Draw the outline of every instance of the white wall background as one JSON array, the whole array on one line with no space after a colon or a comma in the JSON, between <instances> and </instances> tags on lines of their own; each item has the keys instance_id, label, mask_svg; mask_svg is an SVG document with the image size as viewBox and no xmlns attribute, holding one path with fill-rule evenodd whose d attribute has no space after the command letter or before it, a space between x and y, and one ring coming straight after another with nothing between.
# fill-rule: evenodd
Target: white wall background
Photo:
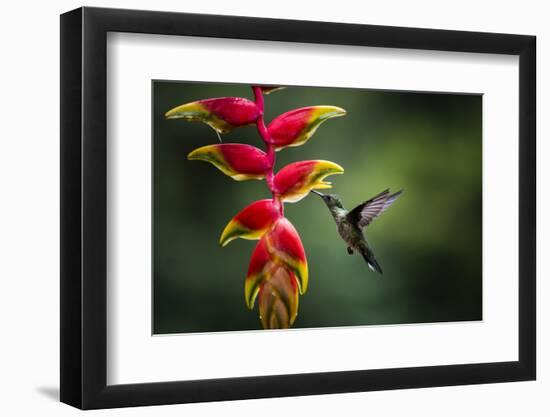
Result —
<instances>
[{"instance_id":1,"label":"white wall background","mask_svg":"<svg viewBox=\"0 0 550 417\"><path fill-rule=\"evenodd\" d=\"M1 282L0 315L2 338L0 345L0 409L2 415L76 415L78 411L57 402L59 367L58 355L59 193L59 14L82 5L78 1L63 0L55 2L5 2L2 9L0 83L0 176L2 196L0 207ZM450 3L438 1L414 0L363 2L348 0L335 2L283 0L264 2L249 0L209 0L205 2L126 0L117 2L89 0L86 5L205 13L242 15L388 25L533 34L538 36L539 244L538 322L539 340L538 382L534 382L275 399L98 411L94 415L168 416L185 414L196 416L272 416L309 414L324 415L353 415L462 416L466 415L533 416L549 416L550 364L547 355L550 342L550 329L546 320L550 315L550 304L543 303L550 295L548 252L550 248L550 221L539 214L550 211L550 193L545 185L550 178L550 165L543 166L542 162L550 158L550 148L542 139L549 134L550 124L542 118L546 113L550 88L543 72L549 73L550 33L545 2L532 0L508 2L496 1L463 0Z\"/></svg>"}]
</instances>

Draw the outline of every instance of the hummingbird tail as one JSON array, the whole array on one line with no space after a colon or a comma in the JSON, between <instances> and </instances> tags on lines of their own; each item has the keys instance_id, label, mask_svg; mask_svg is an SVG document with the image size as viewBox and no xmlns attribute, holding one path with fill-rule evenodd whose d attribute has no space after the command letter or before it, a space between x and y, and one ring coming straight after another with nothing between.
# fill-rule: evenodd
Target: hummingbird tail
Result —
<instances>
[{"instance_id":1,"label":"hummingbird tail","mask_svg":"<svg viewBox=\"0 0 550 417\"><path fill-rule=\"evenodd\" d=\"M375 258L374 255L371 250L365 249L361 249L361 253L366 262L368 266L372 271L377 272L381 274L383 274L383 272L381 267Z\"/></svg>"}]
</instances>

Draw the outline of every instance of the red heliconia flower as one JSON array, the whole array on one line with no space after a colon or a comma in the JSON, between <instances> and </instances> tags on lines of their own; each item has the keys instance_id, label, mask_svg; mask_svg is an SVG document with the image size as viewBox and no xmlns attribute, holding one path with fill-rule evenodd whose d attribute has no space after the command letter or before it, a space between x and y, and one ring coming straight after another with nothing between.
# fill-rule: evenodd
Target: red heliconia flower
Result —
<instances>
[{"instance_id":1,"label":"red heliconia flower","mask_svg":"<svg viewBox=\"0 0 550 417\"><path fill-rule=\"evenodd\" d=\"M257 148L250 145L229 143L223 144L208 145L194 150L188 156L188 160L200 160L212 163L216 167L225 174L238 181L253 179L263 179L270 166L264 152Z\"/></svg>"},{"instance_id":2,"label":"red heliconia flower","mask_svg":"<svg viewBox=\"0 0 550 417\"><path fill-rule=\"evenodd\" d=\"M273 260L268 250L264 239L262 238L254 250L245 282L245 300L248 307L253 310L255 299L259 297L259 307L260 319L264 328L272 329L277 328L287 328L292 325L297 315L298 307L298 284L294 274L284 265Z\"/></svg>"},{"instance_id":3,"label":"red heliconia flower","mask_svg":"<svg viewBox=\"0 0 550 417\"><path fill-rule=\"evenodd\" d=\"M192 121L200 121L206 123L219 133L226 133L234 128L255 123L262 113L255 103L245 98L231 97L223 97L201 100L184 104L176 107L166 112L165 117L169 119L182 119Z\"/></svg>"},{"instance_id":4,"label":"red heliconia flower","mask_svg":"<svg viewBox=\"0 0 550 417\"><path fill-rule=\"evenodd\" d=\"M308 282L308 267L305 252L298 233L289 221L283 217L278 220L272 229L261 238L252 255L245 283L245 300L248 307L253 309L254 301L262 284L267 280L270 280L274 273L280 268L284 268L287 272L296 282L300 294L306 293Z\"/></svg>"},{"instance_id":5,"label":"red heliconia flower","mask_svg":"<svg viewBox=\"0 0 550 417\"><path fill-rule=\"evenodd\" d=\"M252 254L245 282L244 292L246 305L252 310L257 297L262 326L269 329L290 327L297 318L299 295L306 292L308 285L308 265L305 251L298 233L290 221L283 216L283 203L300 201L313 189L331 188L330 183L323 181L327 176L344 172L343 168L333 162L320 160L302 161L287 165L274 176L275 151L288 147L298 146L308 141L321 123L330 118L344 115L346 110L333 106L315 106L293 110L274 119L267 128L263 119L264 105L264 95L285 87L269 86L253 86L256 103L243 98L220 98L201 100L179 106L167 112L166 117L205 122L219 133L225 133L235 127L256 123L258 131L266 146L266 152L249 145L233 143L203 146L189 153L188 159L210 162L225 174L238 181L250 179L265 179L273 198L253 202L238 213L225 227L220 238L220 243L223 247L236 238L260 239Z\"/></svg>"},{"instance_id":6,"label":"red heliconia flower","mask_svg":"<svg viewBox=\"0 0 550 417\"><path fill-rule=\"evenodd\" d=\"M282 216L275 224L272 230L264 236L269 251L273 259L289 268L295 274L301 295L306 292L308 284L308 268L306 256L300 237L298 233L290 221Z\"/></svg>"},{"instance_id":7,"label":"red heliconia flower","mask_svg":"<svg viewBox=\"0 0 550 417\"><path fill-rule=\"evenodd\" d=\"M334 106L312 106L293 110L276 117L268 126L268 130L271 141L275 146L277 151L286 147L292 147L299 146L307 142L321 124L328 119L345 115L346 111L344 109Z\"/></svg>"},{"instance_id":8,"label":"red heliconia flower","mask_svg":"<svg viewBox=\"0 0 550 417\"><path fill-rule=\"evenodd\" d=\"M244 292L246 305L249 309L253 308L255 300L262 282L273 273L274 269L278 266L271 257L271 255L267 247L267 244L264 236L257 244L252 254L245 282Z\"/></svg>"},{"instance_id":9,"label":"red heliconia flower","mask_svg":"<svg viewBox=\"0 0 550 417\"><path fill-rule=\"evenodd\" d=\"M224 246L236 238L240 238L253 240L261 238L273 226L274 222L281 217L280 211L272 199L266 199L257 201L249 205L236 215L227 225L223 231L220 240L220 245Z\"/></svg>"},{"instance_id":10,"label":"red heliconia flower","mask_svg":"<svg viewBox=\"0 0 550 417\"><path fill-rule=\"evenodd\" d=\"M275 265L269 277L260 286L258 294L259 315L263 327L267 329L285 329L291 327L297 317L299 300L298 287L297 282L292 272L288 271L285 267Z\"/></svg>"},{"instance_id":11,"label":"red heliconia flower","mask_svg":"<svg viewBox=\"0 0 550 417\"><path fill-rule=\"evenodd\" d=\"M330 161L316 160L301 161L290 164L286 166L278 172L274 179L274 187L283 202L296 202L302 199L313 189L321 189L332 188L329 182L323 181L328 175L341 174L345 171L341 166Z\"/></svg>"}]
</instances>

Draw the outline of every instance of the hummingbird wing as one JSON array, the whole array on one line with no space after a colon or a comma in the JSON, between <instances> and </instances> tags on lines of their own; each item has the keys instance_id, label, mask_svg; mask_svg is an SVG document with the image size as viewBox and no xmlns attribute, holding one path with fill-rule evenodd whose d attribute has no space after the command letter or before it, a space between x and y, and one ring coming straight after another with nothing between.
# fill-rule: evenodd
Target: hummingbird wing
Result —
<instances>
[{"instance_id":1,"label":"hummingbird wing","mask_svg":"<svg viewBox=\"0 0 550 417\"><path fill-rule=\"evenodd\" d=\"M401 190L395 193L391 194L389 189L387 189L372 198L354 208L346 215L349 222L356 225L360 228L363 228L369 225L374 219L385 211L397 198L402 192Z\"/></svg>"}]
</instances>

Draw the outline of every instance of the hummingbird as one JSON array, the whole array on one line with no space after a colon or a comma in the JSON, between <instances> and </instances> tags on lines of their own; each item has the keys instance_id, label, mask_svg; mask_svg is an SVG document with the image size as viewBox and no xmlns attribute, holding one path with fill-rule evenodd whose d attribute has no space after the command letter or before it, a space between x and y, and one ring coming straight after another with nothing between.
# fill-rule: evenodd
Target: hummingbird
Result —
<instances>
[{"instance_id":1,"label":"hummingbird","mask_svg":"<svg viewBox=\"0 0 550 417\"><path fill-rule=\"evenodd\" d=\"M402 190L392 194L388 188L380 193L349 211L345 209L342 201L339 196L332 194L324 194L312 189L311 192L320 196L328 207L336 223L338 232L348 246L347 250L350 255L356 251L360 253L365 260L370 269L382 274L382 269L375 257L372 249L369 245L363 233L363 228L366 228L373 220L387 209L397 198L402 192Z\"/></svg>"}]
</instances>

